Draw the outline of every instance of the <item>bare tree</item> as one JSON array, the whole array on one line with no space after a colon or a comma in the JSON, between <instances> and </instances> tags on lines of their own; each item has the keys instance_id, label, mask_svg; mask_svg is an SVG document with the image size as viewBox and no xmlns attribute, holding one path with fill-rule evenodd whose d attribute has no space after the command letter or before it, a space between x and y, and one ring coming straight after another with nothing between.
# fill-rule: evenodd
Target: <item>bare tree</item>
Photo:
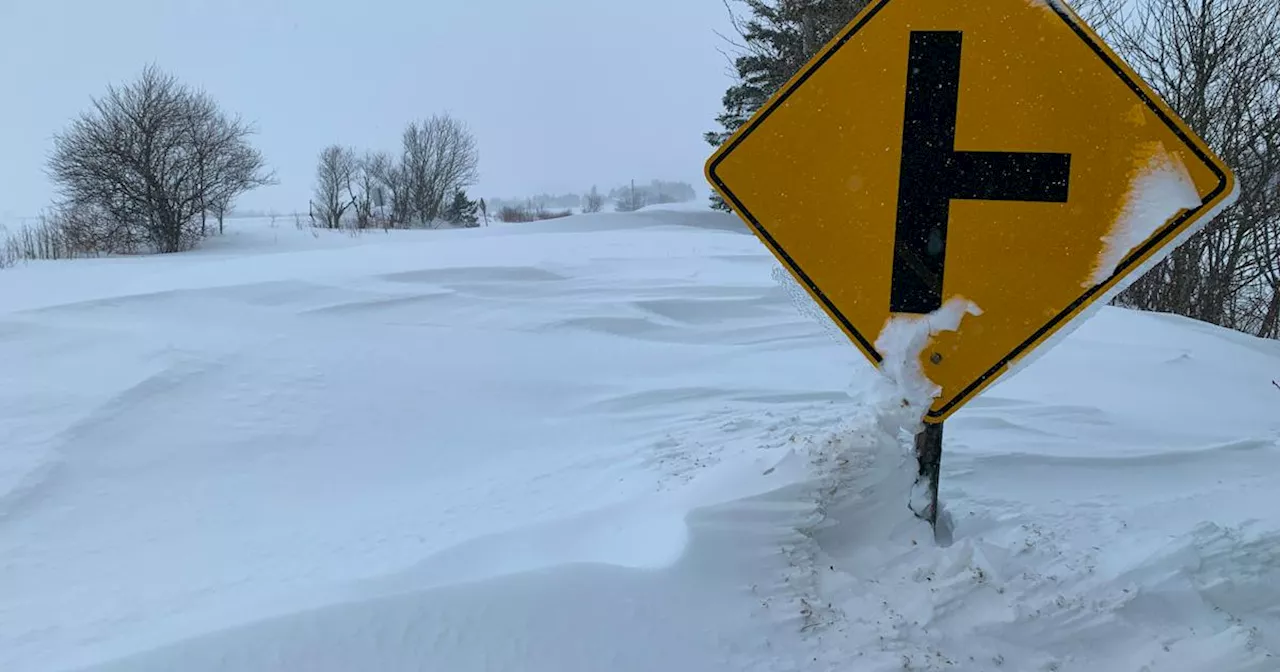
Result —
<instances>
[{"instance_id":1,"label":"bare tree","mask_svg":"<svg viewBox=\"0 0 1280 672\"><path fill-rule=\"evenodd\" d=\"M238 117L229 119L223 116L212 99L203 92L192 93L191 112L186 121L191 138L197 169L197 179L201 186L201 236L208 235L207 216L212 213L217 217L219 234L223 233L224 217L236 197L259 185L258 177L265 169L265 162L258 152L240 140L249 133L248 125Z\"/></svg>"},{"instance_id":2,"label":"bare tree","mask_svg":"<svg viewBox=\"0 0 1280 672\"><path fill-rule=\"evenodd\" d=\"M206 209L216 216L218 224L218 233L223 235L225 215L239 196L262 184L274 183L274 178L265 182L258 179L265 167L262 156L255 150L245 145L232 142L225 131L213 136L220 140L209 157L206 172L207 205Z\"/></svg>"},{"instance_id":3,"label":"bare tree","mask_svg":"<svg viewBox=\"0 0 1280 672\"><path fill-rule=\"evenodd\" d=\"M478 154L474 137L463 123L447 115L436 115L421 123L412 122L404 132L401 164L409 214L428 227L438 220L449 198L457 191L473 185L478 180Z\"/></svg>"},{"instance_id":4,"label":"bare tree","mask_svg":"<svg viewBox=\"0 0 1280 672\"><path fill-rule=\"evenodd\" d=\"M1262 271L1261 290L1255 311L1259 315L1257 335L1266 338L1280 339L1280 223L1272 221L1270 225L1259 227L1258 248L1257 254L1263 260L1271 259L1273 263L1262 263Z\"/></svg>"},{"instance_id":5,"label":"bare tree","mask_svg":"<svg viewBox=\"0 0 1280 672\"><path fill-rule=\"evenodd\" d=\"M93 101L92 110L75 119L68 130L55 136L48 171L68 207L79 207L78 212L97 212L111 221L107 227L131 238L142 238L157 252L174 252L191 248L207 231L204 215L214 203L229 203L235 196L275 180L264 172L265 161L247 141L253 130L245 123L225 116L208 95L192 91L154 66L147 66L137 80L122 87L111 86L104 97Z\"/></svg>"},{"instance_id":6,"label":"bare tree","mask_svg":"<svg viewBox=\"0 0 1280 672\"><path fill-rule=\"evenodd\" d=\"M604 199L595 186L592 186L591 190L584 198L583 212L587 213L598 213L603 209Z\"/></svg>"},{"instance_id":7,"label":"bare tree","mask_svg":"<svg viewBox=\"0 0 1280 672\"><path fill-rule=\"evenodd\" d=\"M353 196L353 206L356 218L356 227L360 229L373 227L375 201L385 197L384 192L378 182L375 163L379 160L372 154L366 154L356 162Z\"/></svg>"},{"instance_id":8,"label":"bare tree","mask_svg":"<svg viewBox=\"0 0 1280 672\"><path fill-rule=\"evenodd\" d=\"M318 218L323 228L338 229L342 227L343 216L355 205L355 194L358 165L354 150L338 145L331 145L321 152L316 171L316 182L313 203L313 216Z\"/></svg>"},{"instance_id":9,"label":"bare tree","mask_svg":"<svg viewBox=\"0 0 1280 672\"><path fill-rule=\"evenodd\" d=\"M406 227L416 223L434 227L439 222L457 193L474 184L478 177L478 155L474 138L463 123L446 115L409 124L402 137L401 155L398 159L386 152L370 152L357 159L353 150L337 146L326 148L321 154L317 171L315 196L311 210L318 227L340 228L342 217L354 208L357 228L371 226L376 214L386 227Z\"/></svg>"},{"instance_id":10,"label":"bare tree","mask_svg":"<svg viewBox=\"0 0 1280 672\"><path fill-rule=\"evenodd\" d=\"M374 152L365 157L365 172L381 190L383 203L380 207L385 210L387 219L393 228L408 225L411 214L408 184L403 167L386 152Z\"/></svg>"},{"instance_id":11,"label":"bare tree","mask_svg":"<svg viewBox=\"0 0 1280 672\"><path fill-rule=\"evenodd\" d=\"M1280 235L1280 3L1241 0L1081 0L1079 10L1154 89L1234 169L1241 188L1238 201L1126 291L1116 302L1143 309L1171 312L1265 336L1278 337L1280 254L1275 241Z\"/></svg>"}]
</instances>

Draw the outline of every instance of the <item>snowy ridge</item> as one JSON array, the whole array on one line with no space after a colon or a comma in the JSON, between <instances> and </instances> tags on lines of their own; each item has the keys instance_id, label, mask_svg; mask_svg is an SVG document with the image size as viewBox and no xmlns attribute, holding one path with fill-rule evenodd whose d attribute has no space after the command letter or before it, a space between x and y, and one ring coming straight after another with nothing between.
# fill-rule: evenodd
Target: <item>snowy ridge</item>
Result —
<instances>
[{"instance_id":1,"label":"snowy ridge","mask_svg":"<svg viewBox=\"0 0 1280 672\"><path fill-rule=\"evenodd\" d=\"M0 441L15 448L0 453L0 669L9 670L647 670L1043 670L1070 671L1272 670L1280 632L1275 551L1280 532L1270 475L1280 472L1280 345L1177 318L1104 308L1034 366L1008 377L948 421L941 496L955 523L954 544L942 549L906 506L915 469L900 392L795 306L767 251L727 215L656 210L478 230L329 236L244 221L212 248L184 256L39 264L4 271L22 292L0 293L0 335L6 345Z\"/></svg>"}]
</instances>

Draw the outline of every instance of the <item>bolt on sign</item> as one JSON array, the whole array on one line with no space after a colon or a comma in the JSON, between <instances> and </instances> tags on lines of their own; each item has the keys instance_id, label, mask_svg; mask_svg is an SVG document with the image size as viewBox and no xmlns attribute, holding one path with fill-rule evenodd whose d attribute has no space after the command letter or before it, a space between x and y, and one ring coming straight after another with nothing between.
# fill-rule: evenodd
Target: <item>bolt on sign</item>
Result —
<instances>
[{"instance_id":1,"label":"bolt on sign","mask_svg":"<svg viewBox=\"0 0 1280 672\"><path fill-rule=\"evenodd\" d=\"M1227 165L1061 0L874 0L713 154L705 167L708 181L864 354L878 365L884 359L873 344L888 320L896 316L930 314L955 298L976 306L955 331L934 333L920 360L923 373L941 390L924 420L939 424L1093 305L1108 299L1235 200L1237 185Z\"/></svg>"}]
</instances>

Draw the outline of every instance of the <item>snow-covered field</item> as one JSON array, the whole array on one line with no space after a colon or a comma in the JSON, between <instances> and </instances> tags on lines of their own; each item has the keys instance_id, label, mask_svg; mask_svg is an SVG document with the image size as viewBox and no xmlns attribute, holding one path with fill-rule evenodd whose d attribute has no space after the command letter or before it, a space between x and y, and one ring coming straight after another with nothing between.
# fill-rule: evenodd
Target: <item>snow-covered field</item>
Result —
<instances>
[{"instance_id":1,"label":"snow-covered field","mask_svg":"<svg viewBox=\"0 0 1280 672\"><path fill-rule=\"evenodd\" d=\"M312 235L286 222L238 221L201 251L177 256L30 264L0 272L0 670L371 671L415 670L552 672L849 670L1274 671L1280 643L1280 391L1280 345L1173 317L1105 309L1042 359L999 384L948 422L941 495L955 522L954 543L942 548L906 507L914 463L897 429L899 407L861 356L798 308L762 245L727 215L676 208L459 231Z\"/></svg>"}]
</instances>

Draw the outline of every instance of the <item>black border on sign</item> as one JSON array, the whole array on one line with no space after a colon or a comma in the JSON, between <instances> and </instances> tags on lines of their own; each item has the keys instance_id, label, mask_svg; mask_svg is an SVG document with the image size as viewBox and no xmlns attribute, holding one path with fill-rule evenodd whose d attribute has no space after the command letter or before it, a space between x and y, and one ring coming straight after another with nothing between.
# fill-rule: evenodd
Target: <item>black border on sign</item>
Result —
<instances>
[{"instance_id":1,"label":"black border on sign","mask_svg":"<svg viewBox=\"0 0 1280 672\"><path fill-rule=\"evenodd\" d=\"M1210 170L1218 179L1218 185L1194 208L1186 211L1163 227L1144 244L1125 258L1108 278L1090 288L939 409L928 411L928 418L946 415L951 409L967 400L979 387L1028 350L1047 333L1067 320L1072 313L1119 277L1130 271L1139 259L1174 236L1182 225L1201 211L1227 189L1228 179L1224 171L1191 140L1183 130L1072 18L1055 0L1046 0L1047 4L1067 25L1124 83ZM721 192L731 200L738 211L838 321L879 364L884 359L874 346L848 319L798 265L716 173L718 166L775 111L892 0L880 0L870 8L779 94L711 163L707 172Z\"/></svg>"}]
</instances>

